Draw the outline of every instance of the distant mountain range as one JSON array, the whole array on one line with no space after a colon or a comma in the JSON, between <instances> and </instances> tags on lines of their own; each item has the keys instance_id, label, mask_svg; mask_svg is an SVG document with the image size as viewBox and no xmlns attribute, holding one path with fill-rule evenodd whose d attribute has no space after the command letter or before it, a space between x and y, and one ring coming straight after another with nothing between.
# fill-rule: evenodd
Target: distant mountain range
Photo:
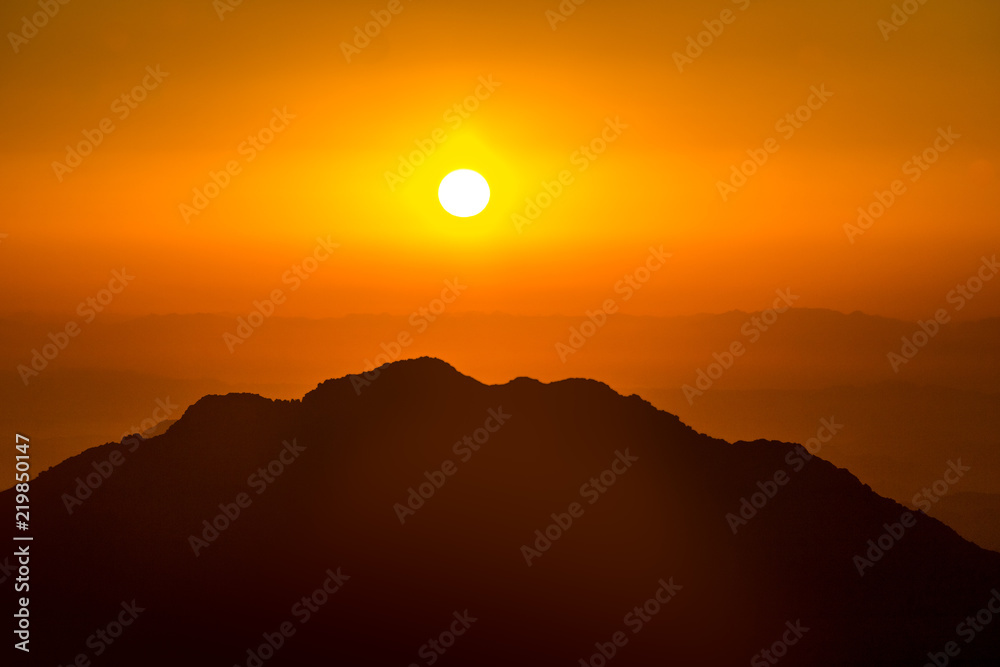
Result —
<instances>
[{"instance_id":1,"label":"distant mountain range","mask_svg":"<svg viewBox=\"0 0 1000 667\"><path fill-rule=\"evenodd\" d=\"M939 521L879 496L856 478L796 444L762 440L732 444L703 435L637 396L623 397L595 380L568 380L547 384L522 376L500 385L484 385L436 359L421 358L322 383L299 400L271 400L250 394L210 395L196 401L162 435L92 448L41 474L32 484L32 656L42 664L70 665L81 655L102 665L532 665L878 665L996 665L1000 659L1000 579L1000 555L969 543ZM0 505L14 506L13 490L0 493Z\"/></svg>"}]
</instances>

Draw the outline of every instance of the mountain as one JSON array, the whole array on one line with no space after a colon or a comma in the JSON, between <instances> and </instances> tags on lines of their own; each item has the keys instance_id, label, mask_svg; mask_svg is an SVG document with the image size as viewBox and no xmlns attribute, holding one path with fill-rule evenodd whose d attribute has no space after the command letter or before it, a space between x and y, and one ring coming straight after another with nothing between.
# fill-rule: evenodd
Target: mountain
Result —
<instances>
[{"instance_id":1,"label":"mountain","mask_svg":"<svg viewBox=\"0 0 1000 667\"><path fill-rule=\"evenodd\" d=\"M934 658L952 665L995 665L1000 657L1000 635L988 605L1000 600L1000 556L963 540L939 521L879 496L853 476L793 444L769 441L729 443L700 434L635 395L624 397L596 381L576 379L546 384L522 376L502 385L484 385L436 359L424 358L384 365L374 372L326 381L299 400L271 400L247 393L203 397L162 435L92 448L39 475L31 484L31 649L37 663L70 665L81 655L102 665L430 665L732 665L920 665ZM15 505L13 489L0 494L4 507Z\"/></svg>"},{"instance_id":2,"label":"mountain","mask_svg":"<svg viewBox=\"0 0 1000 667\"><path fill-rule=\"evenodd\" d=\"M158 422L150 428L142 432L141 434L144 439L151 438L166 432L177 420L168 419Z\"/></svg>"},{"instance_id":3,"label":"mountain","mask_svg":"<svg viewBox=\"0 0 1000 667\"><path fill-rule=\"evenodd\" d=\"M823 457L851 470L880 493L908 504L915 493L939 478L949 459L960 458L974 468L955 490L1000 493L1000 394L933 386L886 382L864 387L832 387L821 390L720 390L709 392L692 406L669 390L646 388L632 389L661 409L677 413L683 410L682 419L695 428L731 441L763 437L800 442L815 436L821 418L833 416L845 426L823 450Z\"/></svg>"},{"instance_id":4,"label":"mountain","mask_svg":"<svg viewBox=\"0 0 1000 667\"><path fill-rule=\"evenodd\" d=\"M34 358L66 324L66 318L0 318L0 360L9 372L0 376L0 429L30 434L40 445L36 469L43 470L95 443L121 439L123 433L144 430L160 419L173 419L205 393L250 392L274 398L298 398L322 381L403 357L444 357L483 381L500 384L522 373L548 382L571 376L597 378L623 394L637 393L704 432L731 440L764 437L799 441L809 430L790 429L783 418L764 422L767 416L785 416L789 400L797 401L789 416L802 415L804 428L814 430L817 419L851 410L850 424L837 441L854 441L859 452L877 453L892 466L860 456L837 461L885 495L908 503L913 485L933 481L928 470L912 468L914 434L936 449L926 460L961 456L975 462L975 477L963 480L963 490L998 494L997 392L1000 383L1000 318L949 323L896 374L886 357L917 324L858 313L846 314L820 309L792 308L771 325L762 324L763 313L732 312L713 315L658 317L617 314L563 362L554 344L566 343L582 317L444 313L432 323L415 327L407 316L359 315L314 320L275 315L230 353L222 336L237 327L237 316L197 314L124 317L104 313L52 360ZM747 349L703 395L688 400L682 386L691 385L737 340ZM0 479L12 479L13 460L0 458ZM892 390L890 383L919 385L924 393ZM392 346L402 332L411 334L411 345L397 349ZM958 437L960 448L936 437L941 431ZM32 369L33 357L39 375L20 376L20 367ZM927 410L927 401L946 406Z\"/></svg>"}]
</instances>

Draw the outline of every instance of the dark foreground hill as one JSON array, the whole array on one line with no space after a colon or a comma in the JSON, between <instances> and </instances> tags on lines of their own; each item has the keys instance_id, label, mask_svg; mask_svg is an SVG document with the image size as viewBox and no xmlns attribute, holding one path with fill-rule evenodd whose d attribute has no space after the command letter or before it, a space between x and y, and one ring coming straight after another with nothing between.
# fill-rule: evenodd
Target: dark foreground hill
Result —
<instances>
[{"instance_id":1,"label":"dark foreground hill","mask_svg":"<svg viewBox=\"0 0 1000 667\"><path fill-rule=\"evenodd\" d=\"M500 386L485 386L435 359L418 359L385 366L367 380L356 375L326 382L299 401L272 401L250 394L204 397L162 436L93 448L41 475L31 485L31 662L49 665L620 665L848 665L999 664L1000 612L1000 556L968 543L938 521L878 496L852 476L794 445L776 442L728 443L701 435L635 396L624 398L600 383L576 379L546 385L524 377ZM4 598L10 600L15 576L5 569ZM14 506L13 490L0 494L0 506Z\"/></svg>"}]
</instances>

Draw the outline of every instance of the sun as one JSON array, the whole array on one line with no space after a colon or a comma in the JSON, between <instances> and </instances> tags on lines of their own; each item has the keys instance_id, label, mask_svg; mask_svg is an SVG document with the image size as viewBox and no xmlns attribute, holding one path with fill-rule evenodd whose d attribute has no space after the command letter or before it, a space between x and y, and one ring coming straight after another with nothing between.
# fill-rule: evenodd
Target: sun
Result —
<instances>
[{"instance_id":1,"label":"sun","mask_svg":"<svg viewBox=\"0 0 1000 667\"><path fill-rule=\"evenodd\" d=\"M485 178L477 172L469 169L460 169L447 174L441 181L438 192L440 203L447 212L456 217L472 217L483 211L490 200L490 188Z\"/></svg>"}]
</instances>

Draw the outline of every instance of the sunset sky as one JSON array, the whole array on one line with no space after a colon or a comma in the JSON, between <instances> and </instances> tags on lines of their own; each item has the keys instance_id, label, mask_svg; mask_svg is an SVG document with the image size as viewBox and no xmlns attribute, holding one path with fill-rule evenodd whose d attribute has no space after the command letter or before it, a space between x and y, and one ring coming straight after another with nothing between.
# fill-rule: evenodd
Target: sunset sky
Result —
<instances>
[{"instance_id":1,"label":"sunset sky","mask_svg":"<svg viewBox=\"0 0 1000 667\"><path fill-rule=\"evenodd\" d=\"M633 314L671 315L768 308L777 288L792 288L804 306L911 319L927 318L999 248L997 171L1000 158L1000 5L991 0L929 1L891 32L892 2L719 1L712 3L587 2L552 27L558 0L495 3L344 1L244 2L224 12L210 0L121 3L70 1L25 40L22 18L40 11L35 1L8 0L0 10L8 50L0 59L0 90L6 102L0 133L0 174L5 212L0 223L1 314L71 314L124 267L136 277L110 307L118 315L212 312L244 314L278 287L289 293L281 315L323 317L357 313L407 314L435 297L452 278L468 286L451 311L577 315L600 304L623 276L645 263L651 245L673 256L622 309ZM493 197L482 215L453 218L437 203L437 185L446 173L471 168L488 178ZM906 191L860 236L844 230L898 179ZM318 237L338 246L292 294L284 274L314 253ZM528 226L514 220L563 171L568 185ZM724 201L719 186L752 151L768 160ZM956 319L1000 316L1000 285L984 290ZM53 166L103 124L114 129L69 172ZM392 20L363 48L344 54L372 13ZM187 213L214 174L228 183L198 214ZM435 147L410 176L386 179L412 152ZM689 63L675 57L711 27L717 34ZM910 161L936 143L947 148L925 172ZM796 127L781 119L811 102L810 118ZM607 150L590 160L580 149L603 135ZM143 101L121 101L138 85Z\"/></svg>"}]
</instances>

